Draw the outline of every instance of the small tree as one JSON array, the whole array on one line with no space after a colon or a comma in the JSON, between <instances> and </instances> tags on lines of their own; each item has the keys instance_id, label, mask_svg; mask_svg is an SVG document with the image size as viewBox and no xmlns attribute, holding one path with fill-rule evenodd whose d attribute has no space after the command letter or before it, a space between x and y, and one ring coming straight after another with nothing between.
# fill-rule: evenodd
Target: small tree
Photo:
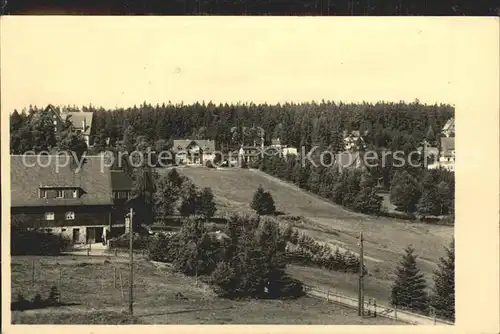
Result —
<instances>
[{"instance_id":1,"label":"small tree","mask_svg":"<svg viewBox=\"0 0 500 334\"><path fill-rule=\"evenodd\" d=\"M391 305L414 311L426 311L428 304L428 297L426 291L426 282L424 277L417 266L416 261L417 256L414 254L414 250L412 246L408 246L405 251L400 264L396 269L396 278L392 288L391 297Z\"/></svg>"},{"instance_id":2,"label":"small tree","mask_svg":"<svg viewBox=\"0 0 500 334\"><path fill-rule=\"evenodd\" d=\"M201 215L206 219L213 217L216 211L216 206L214 201L214 197L211 188L207 187L205 188L204 188L199 196L198 200L198 204L196 208L196 212Z\"/></svg>"},{"instance_id":3,"label":"small tree","mask_svg":"<svg viewBox=\"0 0 500 334\"><path fill-rule=\"evenodd\" d=\"M390 200L403 211L407 213L412 213L415 211L417 203L420 197L420 187L416 179L406 171L396 172L392 181L391 186Z\"/></svg>"},{"instance_id":4,"label":"small tree","mask_svg":"<svg viewBox=\"0 0 500 334\"><path fill-rule=\"evenodd\" d=\"M425 217L430 215L435 216L441 213L442 206L441 204L442 202L437 190L437 186L432 186L429 188L424 190L420 199L417 205L417 209L418 213L419 213Z\"/></svg>"},{"instance_id":5,"label":"small tree","mask_svg":"<svg viewBox=\"0 0 500 334\"><path fill-rule=\"evenodd\" d=\"M357 211L368 214L376 214L380 212L382 200L381 196L377 195L375 188L363 188L356 197L354 201L353 208Z\"/></svg>"},{"instance_id":6,"label":"small tree","mask_svg":"<svg viewBox=\"0 0 500 334\"><path fill-rule=\"evenodd\" d=\"M251 208L256 211L260 215L265 215L274 214L276 209L272 195L268 192L264 191L264 190L260 185L257 190L254 194L253 199L251 204Z\"/></svg>"},{"instance_id":7,"label":"small tree","mask_svg":"<svg viewBox=\"0 0 500 334\"><path fill-rule=\"evenodd\" d=\"M431 301L432 306L436 309L436 315L453 321L455 320L455 267L455 256L454 241L453 239L448 249L446 248L447 257L440 257L439 269L434 272L434 286Z\"/></svg>"}]
</instances>

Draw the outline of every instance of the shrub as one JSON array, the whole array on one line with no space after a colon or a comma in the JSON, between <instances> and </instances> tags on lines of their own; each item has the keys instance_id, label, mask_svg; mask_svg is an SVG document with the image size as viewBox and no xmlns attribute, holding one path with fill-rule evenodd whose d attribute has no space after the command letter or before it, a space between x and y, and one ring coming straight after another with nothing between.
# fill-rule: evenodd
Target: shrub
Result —
<instances>
[{"instance_id":1,"label":"shrub","mask_svg":"<svg viewBox=\"0 0 500 334\"><path fill-rule=\"evenodd\" d=\"M110 239L110 247L113 248L129 248L129 233L125 233L120 236ZM142 236L138 233L134 233L133 236L133 248L136 249L147 249L150 236Z\"/></svg>"},{"instance_id":2,"label":"shrub","mask_svg":"<svg viewBox=\"0 0 500 334\"><path fill-rule=\"evenodd\" d=\"M11 228L11 255L48 255L53 256L58 255L70 246L70 240L60 235L57 235L47 231L38 229L30 229L19 227Z\"/></svg>"},{"instance_id":3,"label":"shrub","mask_svg":"<svg viewBox=\"0 0 500 334\"><path fill-rule=\"evenodd\" d=\"M209 168L215 168L214 164L211 160L207 160L205 164L206 167Z\"/></svg>"}]
</instances>

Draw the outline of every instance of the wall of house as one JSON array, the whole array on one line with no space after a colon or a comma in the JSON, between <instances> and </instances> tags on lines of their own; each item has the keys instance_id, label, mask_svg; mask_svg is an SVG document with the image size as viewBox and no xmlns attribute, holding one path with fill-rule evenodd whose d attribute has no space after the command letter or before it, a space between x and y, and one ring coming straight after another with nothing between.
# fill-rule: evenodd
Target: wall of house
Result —
<instances>
[{"instance_id":1,"label":"wall of house","mask_svg":"<svg viewBox=\"0 0 500 334\"><path fill-rule=\"evenodd\" d=\"M83 226L109 226L111 219L111 206L76 206L74 207L68 206L62 207L33 207L11 208L11 216L13 220L16 219L18 223L25 227L35 228L56 227ZM44 215L48 212L54 212L54 220L46 220ZM66 220L66 212L74 212L74 219L70 220Z\"/></svg>"},{"instance_id":2,"label":"wall of house","mask_svg":"<svg viewBox=\"0 0 500 334\"><path fill-rule=\"evenodd\" d=\"M70 240L74 243L77 244L98 243L102 242L102 231L105 227L109 229L109 225L94 225L88 226L82 225L84 226L70 226L48 227L44 229L48 231L55 234L60 234L64 237ZM94 230L93 234L94 238L93 240L89 240L91 233L90 232L91 228ZM76 229L79 233L74 233Z\"/></svg>"}]
</instances>

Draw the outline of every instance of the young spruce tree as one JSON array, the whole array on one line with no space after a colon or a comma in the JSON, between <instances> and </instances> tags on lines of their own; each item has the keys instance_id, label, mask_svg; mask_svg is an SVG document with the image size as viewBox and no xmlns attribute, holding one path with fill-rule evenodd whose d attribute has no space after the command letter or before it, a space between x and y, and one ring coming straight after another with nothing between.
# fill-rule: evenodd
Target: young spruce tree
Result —
<instances>
[{"instance_id":1,"label":"young spruce tree","mask_svg":"<svg viewBox=\"0 0 500 334\"><path fill-rule=\"evenodd\" d=\"M434 272L434 285L431 303L434 308L435 308L437 316L453 321L455 320L455 253L454 240L451 241L450 247L446 249L447 257L440 257L439 269Z\"/></svg>"},{"instance_id":2,"label":"young spruce tree","mask_svg":"<svg viewBox=\"0 0 500 334\"><path fill-rule=\"evenodd\" d=\"M417 256L414 254L414 250L412 246L408 246L405 251L400 264L396 270L396 278L392 288L391 299L391 305L397 306L399 308L407 309L413 311L417 311L426 312L428 305L428 297L426 291L426 282L423 274L422 274L417 266L416 261Z\"/></svg>"}]
</instances>

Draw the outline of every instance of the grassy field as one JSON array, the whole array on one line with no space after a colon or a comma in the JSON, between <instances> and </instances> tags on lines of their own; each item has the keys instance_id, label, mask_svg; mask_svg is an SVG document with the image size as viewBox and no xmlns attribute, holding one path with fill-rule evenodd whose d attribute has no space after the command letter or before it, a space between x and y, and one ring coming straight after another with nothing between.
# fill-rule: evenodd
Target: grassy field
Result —
<instances>
[{"instance_id":1,"label":"grassy field","mask_svg":"<svg viewBox=\"0 0 500 334\"><path fill-rule=\"evenodd\" d=\"M369 324L401 324L382 317L360 319L355 310L309 297L286 301L272 300L262 300L232 301L216 297L210 289L201 283L197 286L194 279L174 272L166 265L156 265L139 257L135 265L134 288L134 316L133 323L154 324ZM12 294L13 298L21 291L26 299L32 299L36 293L40 293L45 299L51 286L55 285L60 289L62 302L71 305L34 310L12 312L12 322L30 324L124 324L129 322L126 312L128 308L128 264L126 258L73 256L45 257L16 256L12 258L11 270ZM114 267L122 274L123 296L118 275L118 288L114 288ZM31 284L33 260L35 264L35 285Z\"/></svg>"},{"instance_id":2,"label":"grassy field","mask_svg":"<svg viewBox=\"0 0 500 334\"><path fill-rule=\"evenodd\" d=\"M237 212L250 211L250 204L254 192L260 184L272 194L278 210L286 214L305 217L304 222L296 225L299 230L321 241L343 249L349 249L356 253L358 249L358 238L360 230L364 232L364 245L366 265L370 273L364 282L368 296L376 298L383 303L387 303L392 281L392 273L406 247L411 244L419 255L418 264L424 273L430 286L433 272L440 256L444 255L444 246L448 246L454 232L453 227L410 222L391 218L369 216L349 211L310 193L304 191L294 185L279 180L259 171L235 169L220 170L203 168L182 168L178 171L192 179L198 187L211 187L215 195L219 210ZM309 284L337 290L352 296L357 296L357 281L354 275L334 273L319 269L302 268L297 266L291 266L290 271L298 278Z\"/></svg>"}]
</instances>

